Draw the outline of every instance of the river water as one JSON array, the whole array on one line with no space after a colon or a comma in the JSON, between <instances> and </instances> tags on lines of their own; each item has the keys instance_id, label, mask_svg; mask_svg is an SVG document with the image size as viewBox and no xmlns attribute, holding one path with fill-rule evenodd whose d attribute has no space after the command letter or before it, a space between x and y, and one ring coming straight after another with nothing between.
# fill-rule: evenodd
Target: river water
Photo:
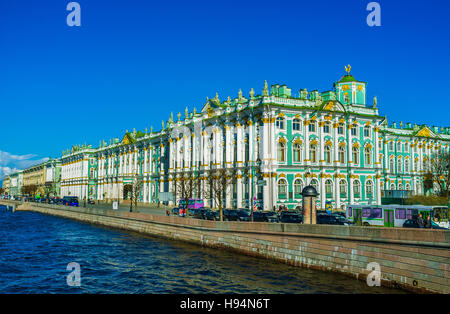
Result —
<instances>
[{"instance_id":1,"label":"river water","mask_svg":"<svg viewBox=\"0 0 450 314\"><path fill-rule=\"evenodd\" d=\"M310 270L220 250L205 248L199 246L145 236L140 234L93 225L53 216L30 212L11 212L0 206L0 293L173 293L259 293L263 294L284 293L402 293L402 291L380 287L368 287L365 282L337 274ZM67 264L76 261L80 266L81 286L69 286L66 279L71 271L67 269Z\"/></svg>"}]
</instances>

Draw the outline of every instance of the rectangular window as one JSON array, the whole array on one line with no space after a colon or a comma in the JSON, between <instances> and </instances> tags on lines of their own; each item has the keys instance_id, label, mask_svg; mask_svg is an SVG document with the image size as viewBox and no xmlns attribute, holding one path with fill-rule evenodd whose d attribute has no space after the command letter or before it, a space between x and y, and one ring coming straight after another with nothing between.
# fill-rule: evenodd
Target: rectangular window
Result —
<instances>
[{"instance_id":1,"label":"rectangular window","mask_svg":"<svg viewBox=\"0 0 450 314\"><path fill-rule=\"evenodd\" d=\"M396 209L396 219L406 219L406 209Z\"/></svg>"},{"instance_id":2,"label":"rectangular window","mask_svg":"<svg viewBox=\"0 0 450 314\"><path fill-rule=\"evenodd\" d=\"M369 208L363 208L362 218L363 217L370 217L370 215L371 209Z\"/></svg>"},{"instance_id":3,"label":"rectangular window","mask_svg":"<svg viewBox=\"0 0 450 314\"><path fill-rule=\"evenodd\" d=\"M339 135L343 135L344 133L344 128L343 124L339 124L338 127L338 133Z\"/></svg>"},{"instance_id":4,"label":"rectangular window","mask_svg":"<svg viewBox=\"0 0 450 314\"><path fill-rule=\"evenodd\" d=\"M382 209L380 208L375 208L371 209L370 219L371 218L381 218L382 216Z\"/></svg>"},{"instance_id":5,"label":"rectangular window","mask_svg":"<svg viewBox=\"0 0 450 314\"><path fill-rule=\"evenodd\" d=\"M357 134L357 128L354 126L352 126L351 130L351 134L352 136L356 136Z\"/></svg>"}]
</instances>

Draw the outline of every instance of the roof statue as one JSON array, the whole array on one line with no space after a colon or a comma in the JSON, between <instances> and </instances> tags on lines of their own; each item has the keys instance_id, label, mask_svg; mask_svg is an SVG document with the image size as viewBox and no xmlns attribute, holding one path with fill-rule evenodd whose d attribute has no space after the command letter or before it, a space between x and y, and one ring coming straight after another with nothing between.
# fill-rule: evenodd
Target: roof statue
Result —
<instances>
[{"instance_id":1,"label":"roof statue","mask_svg":"<svg viewBox=\"0 0 450 314\"><path fill-rule=\"evenodd\" d=\"M242 91L240 88L238 94L238 99L241 100L242 98Z\"/></svg>"},{"instance_id":2,"label":"roof statue","mask_svg":"<svg viewBox=\"0 0 450 314\"><path fill-rule=\"evenodd\" d=\"M348 76L351 70L351 66L349 65L345 67L345 69L347 73Z\"/></svg>"},{"instance_id":3,"label":"roof statue","mask_svg":"<svg viewBox=\"0 0 450 314\"><path fill-rule=\"evenodd\" d=\"M162 130L164 130L164 121L162 119Z\"/></svg>"},{"instance_id":4,"label":"roof statue","mask_svg":"<svg viewBox=\"0 0 450 314\"><path fill-rule=\"evenodd\" d=\"M194 116L197 112L196 107L195 106L193 110Z\"/></svg>"},{"instance_id":5,"label":"roof statue","mask_svg":"<svg viewBox=\"0 0 450 314\"><path fill-rule=\"evenodd\" d=\"M171 112L171 115L169 119L169 122L173 122L173 112Z\"/></svg>"},{"instance_id":6,"label":"roof statue","mask_svg":"<svg viewBox=\"0 0 450 314\"><path fill-rule=\"evenodd\" d=\"M188 107L186 107L185 110L185 117L187 120L188 116Z\"/></svg>"},{"instance_id":7,"label":"roof statue","mask_svg":"<svg viewBox=\"0 0 450 314\"><path fill-rule=\"evenodd\" d=\"M153 134L153 126L151 126L150 129L150 133Z\"/></svg>"},{"instance_id":8,"label":"roof statue","mask_svg":"<svg viewBox=\"0 0 450 314\"><path fill-rule=\"evenodd\" d=\"M255 93L253 88L251 88L251 90L249 94L251 99L253 99Z\"/></svg>"},{"instance_id":9,"label":"roof statue","mask_svg":"<svg viewBox=\"0 0 450 314\"><path fill-rule=\"evenodd\" d=\"M374 96L373 101L373 108L377 108L377 98L378 97Z\"/></svg>"},{"instance_id":10,"label":"roof statue","mask_svg":"<svg viewBox=\"0 0 450 314\"><path fill-rule=\"evenodd\" d=\"M267 81L265 80L263 91L263 96L269 96L269 93Z\"/></svg>"},{"instance_id":11,"label":"roof statue","mask_svg":"<svg viewBox=\"0 0 450 314\"><path fill-rule=\"evenodd\" d=\"M180 121L181 117L181 112L179 112L177 116L178 117L178 121Z\"/></svg>"}]
</instances>

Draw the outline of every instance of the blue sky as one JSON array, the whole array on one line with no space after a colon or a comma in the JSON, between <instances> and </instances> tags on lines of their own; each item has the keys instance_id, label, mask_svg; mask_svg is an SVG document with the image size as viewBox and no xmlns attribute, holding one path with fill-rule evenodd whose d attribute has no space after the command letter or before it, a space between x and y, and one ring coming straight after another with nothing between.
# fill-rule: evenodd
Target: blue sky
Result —
<instances>
[{"instance_id":1,"label":"blue sky","mask_svg":"<svg viewBox=\"0 0 450 314\"><path fill-rule=\"evenodd\" d=\"M217 91L221 99L236 97L240 87L245 95L252 87L260 94L265 79L270 84L287 84L296 95L301 88L327 90L344 74L344 66L351 63L353 76L368 83L368 100L377 95L381 115L387 115L389 121L400 121L449 127L449 103L446 96L450 94L449 75L450 28L446 21L450 6L448 1L377 1L381 6L381 27L369 27L366 23L368 0L327 1L323 0L307 1L244 1L209 1L81 0L81 27L69 27L66 23L66 0L18 1L0 1L0 101L3 119L0 125L0 181L3 174L48 157L58 157L63 149L85 142L97 146L99 141L122 136L126 129L159 129L162 120L185 109L201 108L207 97L213 97Z\"/></svg>"}]
</instances>

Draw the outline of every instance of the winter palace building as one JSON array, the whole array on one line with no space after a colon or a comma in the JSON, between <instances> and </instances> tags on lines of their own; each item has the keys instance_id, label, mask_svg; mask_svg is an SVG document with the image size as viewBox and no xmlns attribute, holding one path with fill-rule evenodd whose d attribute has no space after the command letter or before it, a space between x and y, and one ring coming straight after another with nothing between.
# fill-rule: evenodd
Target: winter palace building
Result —
<instances>
[{"instance_id":1,"label":"winter palace building","mask_svg":"<svg viewBox=\"0 0 450 314\"><path fill-rule=\"evenodd\" d=\"M207 100L200 111L179 113L176 120L172 114L168 121L163 122L160 132L127 132L121 140L116 138L106 142L102 141L97 149L89 145L75 146L61 156L61 196L72 195L101 200L111 200L122 199L124 186L131 183L137 175L144 182L139 201L150 203L162 200L162 192L173 192L176 180L183 176L204 176L209 169L226 168L235 176L236 182L226 193L226 208L250 207L253 199L266 210L284 204L290 209L301 205L301 190L306 185L314 185L320 194L317 201L320 208L324 208L327 202L337 209L349 203L368 204L380 204L382 190L410 190L418 194L424 193L422 175L426 164L437 150L449 150L450 128L438 128L408 123L388 125L387 119L379 114L376 99L368 106L366 97L366 82L356 80L347 67L347 74L335 83L332 90L324 92L300 90L296 97L286 85L272 85L270 90L266 82L260 96L251 90L248 97L243 97L241 90L236 98L223 101L217 96ZM208 195L197 195L207 202Z\"/></svg>"}]
</instances>

